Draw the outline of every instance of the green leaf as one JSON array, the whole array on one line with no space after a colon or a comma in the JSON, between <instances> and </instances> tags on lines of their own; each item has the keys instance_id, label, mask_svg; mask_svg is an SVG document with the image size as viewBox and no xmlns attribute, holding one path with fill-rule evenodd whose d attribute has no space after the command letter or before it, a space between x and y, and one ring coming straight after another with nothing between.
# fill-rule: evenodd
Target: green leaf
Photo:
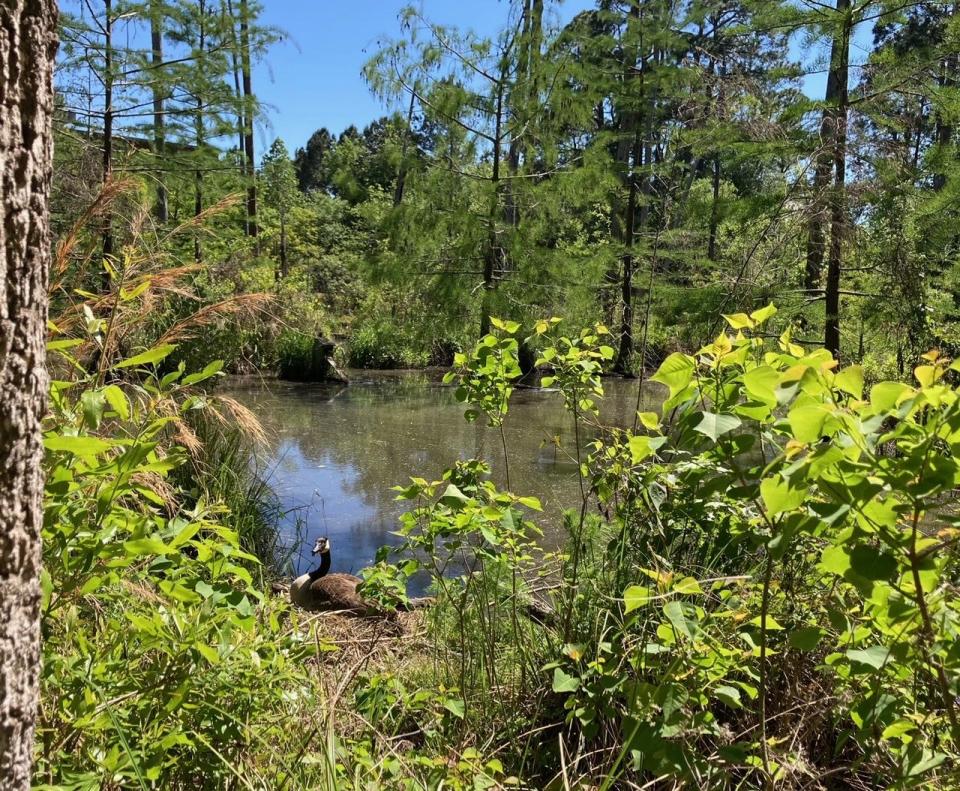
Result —
<instances>
[{"instance_id":1,"label":"green leaf","mask_svg":"<svg viewBox=\"0 0 960 791\"><path fill-rule=\"evenodd\" d=\"M826 571L842 577L851 567L851 560L849 555L843 546L835 545L826 546L821 555L820 566Z\"/></svg>"},{"instance_id":2,"label":"green leaf","mask_svg":"<svg viewBox=\"0 0 960 791\"><path fill-rule=\"evenodd\" d=\"M518 502L529 509L536 511L542 511L542 505L540 500L535 497L519 497Z\"/></svg>"},{"instance_id":3,"label":"green leaf","mask_svg":"<svg viewBox=\"0 0 960 791\"><path fill-rule=\"evenodd\" d=\"M155 364L166 358L177 346L169 344L155 347L133 357L127 359L115 365L114 368L126 368L138 366Z\"/></svg>"},{"instance_id":4,"label":"green leaf","mask_svg":"<svg viewBox=\"0 0 960 791\"><path fill-rule=\"evenodd\" d=\"M713 688L713 692L716 698L727 705L733 708L738 708L742 707L740 690L734 687L727 685L719 685Z\"/></svg>"},{"instance_id":5,"label":"green leaf","mask_svg":"<svg viewBox=\"0 0 960 791\"><path fill-rule=\"evenodd\" d=\"M869 580L881 580L888 579L897 571L897 561L893 556L868 545L860 545L853 548L849 556L850 568L857 574Z\"/></svg>"},{"instance_id":6,"label":"green leaf","mask_svg":"<svg viewBox=\"0 0 960 791\"><path fill-rule=\"evenodd\" d=\"M870 393L871 405L876 413L888 411L895 407L901 398L906 395L914 392L912 388L901 382L880 382L871 388Z\"/></svg>"},{"instance_id":7,"label":"green leaf","mask_svg":"<svg viewBox=\"0 0 960 791\"><path fill-rule=\"evenodd\" d=\"M863 395L864 380L864 376L862 367L858 365L851 365L839 372L834 379L834 386L842 391L851 395L857 399L862 399Z\"/></svg>"},{"instance_id":8,"label":"green leaf","mask_svg":"<svg viewBox=\"0 0 960 791\"><path fill-rule=\"evenodd\" d=\"M673 626L676 632L684 636L688 639L692 639L692 634L689 623L685 615L681 602L677 601L669 601L663 608L663 612Z\"/></svg>"},{"instance_id":9,"label":"green leaf","mask_svg":"<svg viewBox=\"0 0 960 791\"><path fill-rule=\"evenodd\" d=\"M779 474L763 479L760 485L760 494L769 515L774 516L800 507L804 502L808 493L808 488L793 488L788 481L784 480Z\"/></svg>"},{"instance_id":10,"label":"green leaf","mask_svg":"<svg viewBox=\"0 0 960 791\"><path fill-rule=\"evenodd\" d=\"M649 431L657 431L660 427L660 416L653 412L638 412L637 417L641 425Z\"/></svg>"},{"instance_id":11,"label":"green leaf","mask_svg":"<svg viewBox=\"0 0 960 791\"><path fill-rule=\"evenodd\" d=\"M627 588L624 592L625 612L629 613L636 609L646 605L652 597L650 589L646 587L634 585Z\"/></svg>"},{"instance_id":12,"label":"green leaf","mask_svg":"<svg viewBox=\"0 0 960 791\"><path fill-rule=\"evenodd\" d=\"M773 407L777 402L775 391L780 379L780 375L773 367L764 365L747 371L743 376L744 387L749 396Z\"/></svg>"},{"instance_id":13,"label":"green leaf","mask_svg":"<svg viewBox=\"0 0 960 791\"><path fill-rule=\"evenodd\" d=\"M673 586L674 592L685 595L702 594L703 592L699 583L693 576L687 576L682 579Z\"/></svg>"},{"instance_id":14,"label":"green leaf","mask_svg":"<svg viewBox=\"0 0 960 791\"><path fill-rule=\"evenodd\" d=\"M695 362L693 358L681 353L675 352L668 356L661 365L656 373L650 379L668 386L672 398L687 388L692 381L695 368Z\"/></svg>"},{"instance_id":15,"label":"green leaf","mask_svg":"<svg viewBox=\"0 0 960 791\"><path fill-rule=\"evenodd\" d=\"M88 427L92 429L98 428L102 420L104 411L106 406L106 398L102 392L89 390L83 392L80 399L84 420Z\"/></svg>"},{"instance_id":16,"label":"green leaf","mask_svg":"<svg viewBox=\"0 0 960 791\"><path fill-rule=\"evenodd\" d=\"M778 312L776 307L771 303L764 307L751 312L750 317L758 326L763 324Z\"/></svg>"},{"instance_id":17,"label":"green leaf","mask_svg":"<svg viewBox=\"0 0 960 791\"><path fill-rule=\"evenodd\" d=\"M130 415L129 404L127 397L123 392L120 387L111 384L103 388L102 393L110 407L117 415L120 419L125 420L129 419Z\"/></svg>"},{"instance_id":18,"label":"green leaf","mask_svg":"<svg viewBox=\"0 0 960 791\"><path fill-rule=\"evenodd\" d=\"M819 405L805 405L796 407L789 412L788 421L794 438L803 443L811 443L816 441L820 438L828 413L824 407Z\"/></svg>"},{"instance_id":19,"label":"green leaf","mask_svg":"<svg viewBox=\"0 0 960 791\"><path fill-rule=\"evenodd\" d=\"M44 446L47 450L63 452L85 457L99 455L110 450L114 447L110 442L95 437L85 436L51 435L44 438Z\"/></svg>"},{"instance_id":20,"label":"green leaf","mask_svg":"<svg viewBox=\"0 0 960 791\"><path fill-rule=\"evenodd\" d=\"M449 484L440 499L441 503L450 507L459 507L468 502L469 498L455 485Z\"/></svg>"},{"instance_id":21,"label":"green leaf","mask_svg":"<svg viewBox=\"0 0 960 791\"><path fill-rule=\"evenodd\" d=\"M553 692L564 693L571 693L576 691L580 685L580 679L576 677L567 674L559 667L554 670L552 686Z\"/></svg>"},{"instance_id":22,"label":"green leaf","mask_svg":"<svg viewBox=\"0 0 960 791\"><path fill-rule=\"evenodd\" d=\"M170 547L161 540L156 538L143 538L126 541L123 545L126 554L133 556L158 554L163 555L170 551Z\"/></svg>"},{"instance_id":23,"label":"green leaf","mask_svg":"<svg viewBox=\"0 0 960 791\"><path fill-rule=\"evenodd\" d=\"M808 626L796 629L791 632L788 637L788 644L792 647L802 651L810 651L814 649L825 634L823 630L815 626Z\"/></svg>"},{"instance_id":24,"label":"green leaf","mask_svg":"<svg viewBox=\"0 0 960 791\"><path fill-rule=\"evenodd\" d=\"M722 314L723 317L731 327L736 330L745 329L749 329L755 327L754 322L746 313L731 314L733 315Z\"/></svg>"},{"instance_id":25,"label":"green leaf","mask_svg":"<svg viewBox=\"0 0 960 791\"><path fill-rule=\"evenodd\" d=\"M880 669L885 663L891 659L891 654L889 649L884 646L874 646L866 649L852 649L847 651L846 656L852 662L868 666L875 669Z\"/></svg>"},{"instance_id":26,"label":"green leaf","mask_svg":"<svg viewBox=\"0 0 960 791\"><path fill-rule=\"evenodd\" d=\"M699 424L695 428L696 431L710 438L715 442L722 436L740 427L743 424L740 418L732 415L716 414L708 412L704 412L703 417Z\"/></svg>"},{"instance_id":27,"label":"green leaf","mask_svg":"<svg viewBox=\"0 0 960 791\"><path fill-rule=\"evenodd\" d=\"M206 366L201 372L188 375L183 380L181 384L184 386L188 386L196 384L206 380L220 373L223 367L223 362L218 360Z\"/></svg>"}]
</instances>

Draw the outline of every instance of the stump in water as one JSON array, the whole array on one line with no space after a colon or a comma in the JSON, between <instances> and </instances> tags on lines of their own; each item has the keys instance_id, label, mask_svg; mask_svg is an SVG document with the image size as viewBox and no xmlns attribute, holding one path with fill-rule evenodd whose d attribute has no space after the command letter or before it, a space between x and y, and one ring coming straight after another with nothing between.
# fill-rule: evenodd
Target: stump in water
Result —
<instances>
[{"instance_id":1,"label":"stump in water","mask_svg":"<svg viewBox=\"0 0 960 791\"><path fill-rule=\"evenodd\" d=\"M304 382L334 382L346 384L350 382L347 377L338 367L334 359L336 344L327 338L320 337L314 339L308 348L304 348L300 354L281 355L279 375L281 379Z\"/></svg>"}]
</instances>

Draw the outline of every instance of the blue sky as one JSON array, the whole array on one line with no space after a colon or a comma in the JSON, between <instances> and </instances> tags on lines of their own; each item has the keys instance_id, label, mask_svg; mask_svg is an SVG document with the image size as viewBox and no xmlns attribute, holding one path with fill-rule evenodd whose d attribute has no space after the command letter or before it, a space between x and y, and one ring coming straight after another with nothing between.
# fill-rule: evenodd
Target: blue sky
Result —
<instances>
[{"instance_id":1,"label":"blue sky","mask_svg":"<svg viewBox=\"0 0 960 791\"><path fill-rule=\"evenodd\" d=\"M360 127L390 110L371 94L360 72L365 62L376 52L378 39L400 37L398 13L409 0L264 0L264 22L288 32L289 38L275 45L256 69L254 90L270 109L267 122L258 131L258 147L264 151L276 136L284 139L291 152L304 144L313 131L325 126L335 135L351 124ZM484 35L494 35L506 20L510 0L419 0L426 17L441 24L454 25ZM815 69L803 82L804 90L813 98L822 98L826 79L822 62L826 57L825 48L818 46L809 52L798 36L792 43L792 55ZM596 6L594 0L563 0L554 6L552 23L563 24L584 9ZM870 35L870 24L861 26L854 38L850 60L855 64L865 58ZM852 82L859 76L853 71Z\"/></svg>"},{"instance_id":2,"label":"blue sky","mask_svg":"<svg viewBox=\"0 0 960 791\"><path fill-rule=\"evenodd\" d=\"M352 123L361 127L387 110L370 92L361 75L362 66L376 52L378 37L398 38L400 33L397 15L405 4L404 0L264 0L264 22L281 28L290 34L290 40L276 44L255 72L254 89L263 102L272 107L269 117L270 126L259 131L261 149L279 135L291 151L304 144L311 133L324 126L337 134ZM435 22L473 30L480 35L494 35L507 17L509 5L508 0L421 0L425 15ZM594 5L591 0L564 0L559 10L561 23L567 21L580 11Z\"/></svg>"}]
</instances>

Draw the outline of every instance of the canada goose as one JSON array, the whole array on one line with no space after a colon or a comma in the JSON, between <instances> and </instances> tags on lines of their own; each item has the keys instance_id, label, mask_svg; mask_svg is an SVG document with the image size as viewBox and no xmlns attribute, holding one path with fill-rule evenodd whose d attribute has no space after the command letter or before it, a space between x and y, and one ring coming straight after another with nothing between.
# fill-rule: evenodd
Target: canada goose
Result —
<instances>
[{"instance_id":1,"label":"canada goose","mask_svg":"<svg viewBox=\"0 0 960 791\"><path fill-rule=\"evenodd\" d=\"M320 536L315 543L312 554L320 556L320 564L316 569L297 578L290 587L289 592L290 601L301 608L309 610L343 610L353 612L375 611L377 608L364 600L357 592L356 588L363 581L358 577L350 574L340 573L328 574L331 564L331 544L328 538Z\"/></svg>"}]
</instances>

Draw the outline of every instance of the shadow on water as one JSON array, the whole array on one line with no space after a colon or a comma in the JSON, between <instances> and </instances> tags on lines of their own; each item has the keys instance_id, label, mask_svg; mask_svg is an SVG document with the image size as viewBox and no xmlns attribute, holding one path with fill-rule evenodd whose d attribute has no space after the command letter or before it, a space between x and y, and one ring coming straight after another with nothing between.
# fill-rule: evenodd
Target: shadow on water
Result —
<instances>
[{"instance_id":1,"label":"shadow on water","mask_svg":"<svg viewBox=\"0 0 960 791\"><path fill-rule=\"evenodd\" d=\"M286 512L280 526L282 543L289 551L297 573L311 567L310 546L319 534L332 538L335 570L355 573L372 561L380 545L397 545L397 518L410 504L396 501L391 486L406 483L411 475L434 480L458 459L483 458L491 465L497 486L505 486L501 445L497 431L479 423L467 423L452 388L440 384L440 374L417 372L351 372L351 385L317 385L242 379L229 380L225 390L254 411L272 437L266 460L269 481ZM579 505L572 417L565 413L559 393L525 389L514 392L505 424L512 488L516 494L538 496L545 509L535 519L543 530L545 546L556 545L562 511ZM637 382L613 379L604 381L605 397L600 405L604 424L628 425L636 404ZM658 400L653 389L645 393L642 408L650 409Z\"/></svg>"}]
</instances>

